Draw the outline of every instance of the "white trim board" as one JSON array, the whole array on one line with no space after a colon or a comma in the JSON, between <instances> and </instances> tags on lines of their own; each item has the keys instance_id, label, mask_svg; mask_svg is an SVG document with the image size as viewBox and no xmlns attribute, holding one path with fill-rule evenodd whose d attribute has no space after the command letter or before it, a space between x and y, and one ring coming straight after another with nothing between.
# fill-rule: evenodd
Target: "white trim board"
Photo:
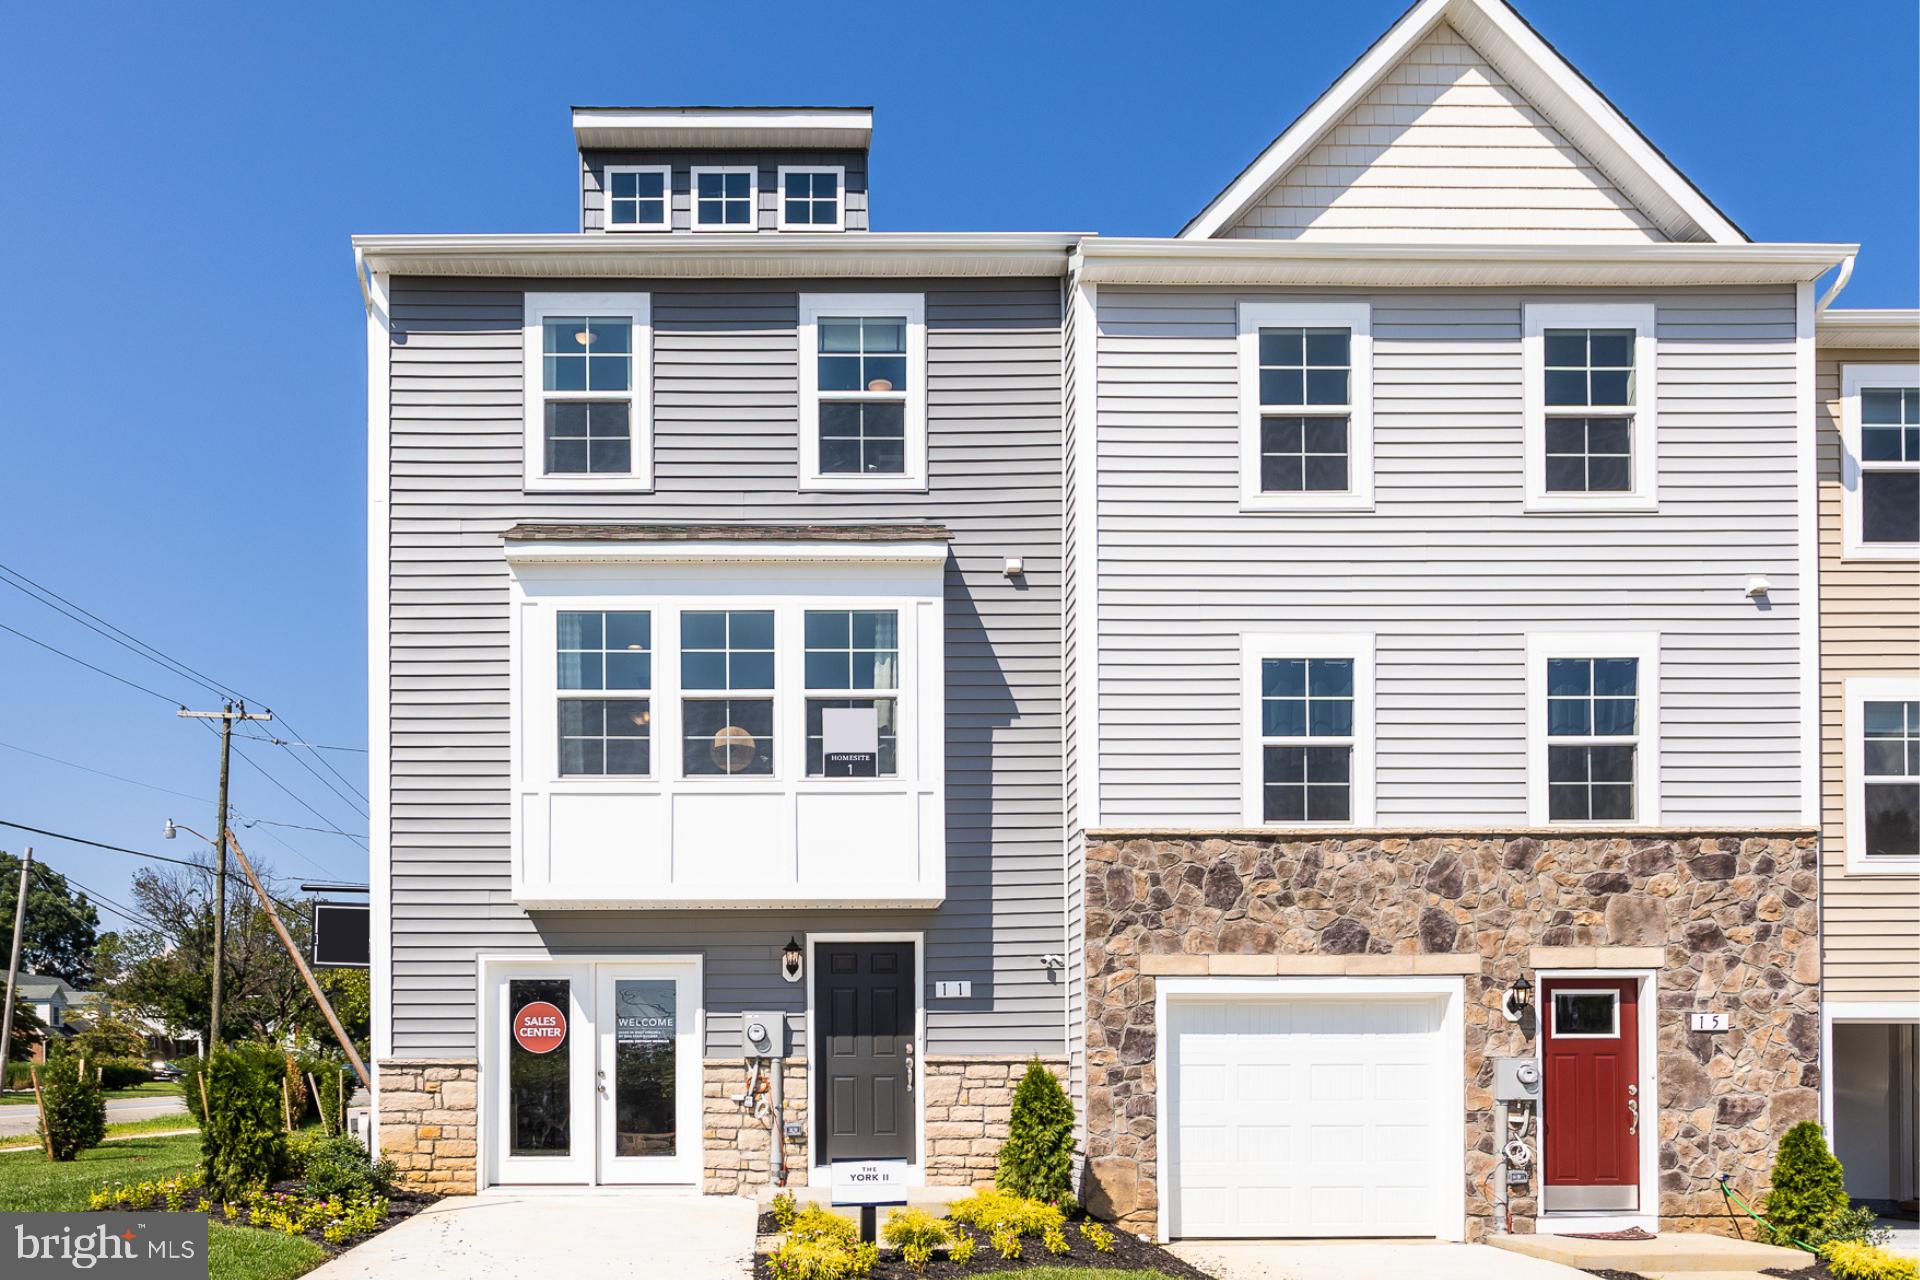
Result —
<instances>
[{"instance_id":1,"label":"white trim board","mask_svg":"<svg viewBox=\"0 0 1920 1280\"><path fill-rule=\"evenodd\" d=\"M1830 1065L1821 1072L1820 1098L1822 1124L1831 1134L1834 1122L1833 1079L1834 1073L1830 1068L1833 1058L1833 1027L1839 1023L1920 1023L1920 1001L1876 1001L1846 1002L1823 995L1821 1006L1821 1040L1820 1063Z\"/></svg>"},{"instance_id":2,"label":"white trim board","mask_svg":"<svg viewBox=\"0 0 1920 1280\"><path fill-rule=\"evenodd\" d=\"M1165 1136L1169 1131L1169 1000L1218 998L1355 999L1431 996L1445 1001L1439 1051L1444 1055L1439 1067L1459 1083L1457 1103L1439 1122L1435 1145L1438 1203L1435 1214L1435 1238L1452 1241L1465 1240L1466 1212L1465 1202L1466 1100L1464 1011L1465 979L1457 976L1367 976L1307 977L1162 977L1155 980L1155 1132L1162 1136L1156 1155L1156 1185L1159 1189L1155 1239L1169 1241L1172 1197Z\"/></svg>"},{"instance_id":3,"label":"white trim board","mask_svg":"<svg viewBox=\"0 0 1920 1280\"><path fill-rule=\"evenodd\" d=\"M1220 235L1298 162L1418 44L1445 22L1497 69L1672 240L1740 244L1748 239L1545 39L1500 0L1420 0L1371 47L1180 232L1181 238L1204 239Z\"/></svg>"},{"instance_id":4,"label":"white trim board","mask_svg":"<svg viewBox=\"0 0 1920 1280\"><path fill-rule=\"evenodd\" d=\"M808 1065L806 1089L808 1135L805 1159L811 1186L826 1187L832 1184L832 1167L818 1163L816 1149L818 1106L817 1075L822 1058L813 1052L817 1027L814 990L817 942L904 942L913 944L915 951L915 983L916 997L914 1119L915 1132L907 1176L909 1186L923 1186L926 1166L925 1129L925 1061L927 1057L927 991L925 979L926 945L923 931L827 931L807 933L804 943L806 959L801 982L805 989L806 1042L804 1057Z\"/></svg>"},{"instance_id":5,"label":"white trim board","mask_svg":"<svg viewBox=\"0 0 1920 1280\"><path fill-rule=\"evenodd\" d=\"M372 1011L372 1084L377 1109L381 1060L393 1056L392 860L391 833L391 656L390 417L391 345L388 276L370 271L367 314L367 586L369 758L369 817L370 987ZM377 1124L371 1138L372 1155L379 1157Z\"/></svg>"}]
</instances>

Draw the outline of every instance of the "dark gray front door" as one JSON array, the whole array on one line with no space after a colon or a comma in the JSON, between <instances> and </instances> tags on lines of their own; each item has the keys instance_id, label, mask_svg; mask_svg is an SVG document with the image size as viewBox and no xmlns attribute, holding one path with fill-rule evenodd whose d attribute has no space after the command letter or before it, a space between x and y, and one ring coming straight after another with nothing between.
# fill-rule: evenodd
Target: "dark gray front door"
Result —
<instances>
[{"instance_id":1,"label":"dark gray front door","mask_svg":"<svg viewBox=\"0 0 1920 1280\"><path fill-rule=\"evenodd\" d=\"M820 943L816 950L815 1009L819 1024L814 1032L820 1113L815 1126L818 1160L912 1158L916 1113L914 1063L917 1014L914 950L912 943Z\"/></svg>"}]
</instances>

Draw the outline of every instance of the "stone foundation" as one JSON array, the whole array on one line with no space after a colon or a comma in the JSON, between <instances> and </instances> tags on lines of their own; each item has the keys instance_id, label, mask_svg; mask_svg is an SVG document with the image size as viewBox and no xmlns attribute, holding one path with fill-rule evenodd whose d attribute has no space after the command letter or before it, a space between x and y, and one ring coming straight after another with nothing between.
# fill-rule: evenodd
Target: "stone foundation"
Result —
<instances>
[{"instance_id":1,"label":"stone foundation","mask_svg":"<svg viewBox=\"0 0 1920 1280\"><path fill-rule=\"evenodd\" d=\"M392 1159L398 1171L397 1183L404 1188L444 1195L473 1195L477 1184L478 1066L473 1059L388 1059L377 1062L378 1098L378 1144L381 1155Z\"/></svg>"},{"instance_id":2,"label":"stone foundation","mask_svg":"<svg viewBox=\"0 0 1920 1280\"><path fill-rule=\"evenodd\" d=\"M1507 986L1524 971L1538 987L1537 969L1648 967L1658 972L1657 1050L1659 1163L1658 1214L1664 1229L1731 1231L1717 1175L1753 1202L1766 1191L1776 1141L1792 1123L1818 1117L1820 1030L1815 838L1810 830L1701 836L1697 831L1573 837L1520 832L1411 838L1385 833L1323 838L1271 833L1092 832L1088 838L1086 955L1088 1060L1085 1200L1094 1211L1135 1230L1153 1230L1158 1207L1154 998L1156 974L1463 973L1465 986L1466 1199L1470 1237L1486 1235L1494 1210L1488 1187L1497 1167L1491 1057L1534 1053L1538 1042L1499 1012ZM1690 1033L1685 1015L1694 1010L1728 1013L1732 1029L1722 1034ZM1533 1186L1512 1205L1516 1230L1533 1229Z\"/></svg>"},{"instance_id":3,"label":"stone foundation","mask_svg":"<svg viewBox=\"0 0 1920 1280\"><path fill-rule=\"evenodd\" d=\"M703 1189L709 1194L730 1195L770 1183L771 1117L755 1113L753 1098L744 1105L734 1099L746 1091L750 1068L742 1059L713 1059L703 1063ZM787 1059L783 1076L783 1123L807 1124L807 1060ZM782 1150L788 1171L787 1186L805 1186L810 1165L808 1142L805 1137L784 1139ZM761 1072L758 1095L770 1098L768 1074Z\"/></svg>"},{"instance_id":4,"label":"stone foundation","mask_svg":"<svg viewBox=\"0 0 1920 1280\"><path fill-rule=\"evenodd\" d=\"M922 1064L922 1104L924 1108L926 1148L925 1180L928 1185L967 1186L992 1183L997 1168L999 1151L1008 1135L1012 1092L1029 1065L1030 1058L1011 1056L984 1058L927 1057ZM1066 1084L1065 1059L1041 1059L1047 1068Z\"/></svg>"}]
</instances>

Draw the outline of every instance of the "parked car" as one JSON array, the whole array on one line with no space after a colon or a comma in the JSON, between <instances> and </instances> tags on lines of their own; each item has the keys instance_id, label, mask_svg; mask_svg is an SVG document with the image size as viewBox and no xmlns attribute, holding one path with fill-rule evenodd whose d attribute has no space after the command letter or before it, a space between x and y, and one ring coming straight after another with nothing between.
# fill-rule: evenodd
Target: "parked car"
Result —
<instances>
[{"instance_id":1,"label":"parked car","mask_svg":"<svg viewBox=\"0 0 1920 1280\"><path fill-rule=\"evenodd\" d=\"M184 1070L171 1061L156 1059L149 1065L155 1079L161 1081L171 1081L183 1079L185 1074Z\"/></svg>"}]
</instances>

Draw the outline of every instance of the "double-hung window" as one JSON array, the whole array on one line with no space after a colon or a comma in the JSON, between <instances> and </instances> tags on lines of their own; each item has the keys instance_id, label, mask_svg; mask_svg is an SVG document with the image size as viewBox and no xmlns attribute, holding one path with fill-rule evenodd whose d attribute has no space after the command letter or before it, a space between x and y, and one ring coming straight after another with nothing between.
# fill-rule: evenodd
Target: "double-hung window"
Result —
<instances>
[{"instance_id":1,"label":"double-hung window","mask_svg":"<svg viewBox=\"0 0 1920 1280\"><path fill-rule=\"evenodd\" d=\"M1655 312L1651 304L1528 304L1523 339L1528 507L1543 510L1605 510L1649 507L1655 499Z\"/></svg>"},{"instance_id":2,"label":"double-hung window","mask_svg":"<svg viewBox=\"0 0 1920 1280\"><path fill-rule=\"evenodd\" d=\"M662 231L670 228L671 170L665 166L607 166L603 177L605 208L603 229L610 232L627 231Z\"/></svg>"},{"instance_id":3,"label":"double-hung window","mask_svg":"<svg viewBox=\"0 0 1920 1280\"><path fill-rule=\"evenodd\" d=\"M757 170L751 167L695 167L690 172L693 213L692 225L695 230L735 231L752 231L757 229Z\"/></svg>"},{"instance_id":4,"label":"double-hung window","mask_svg":"<svg viewBox=\"0 0 1920 1280\"><path fill-rule=\"evenodd\" d=\"M680 664L682 701L683 775L690 777L772 774L774 766L775 635L774 614L769 610L686 610L680 614Z\"/></svg>"},{"instance_id":5,"label":"double-hung window","mask_svg":"<svg viewBox=\"0 0 1920 1280\"><path fill-rule=\"evenodd\" d=\"M1847 831L1846 861L1849 872L1920 871L1920 681L1912 678L1858 677L1845 681L1845 735Z\"/></svg>"},{"instance_id":6,"label":"double-hung window","mask_svg":"<svg viewBox=\"0 0 1920 1280\"><path fill-rule=\"evenodd\" d=\"M651 614L646 611L562 611L557 614L556 675L558 710L558 774L563 777L615 775L642 776L651 775L651 721L652 649Z\"/></svg>"},{"instance_id":7,"label":"double-hung window","mask_svg":"<svg viewBox=\"0 0 1920 1280\"><path fill-rule=\"evenodd\" d=\"M798 337L801 363L802 489L924 489L926 469L924 296L920 295L851 294L847 295L801 295Z\"/></svg>"},{"instance_id":8,"label":"double-hung window","mask_svg":"<svg viewBox=\"0 0 1920 1280\"><path fill-rule=\"evenodd\" d=\"M1553 633L1534 636L1529 641L1529 819L1537 824L1582 823L1646 824L1658 818L1657 686L1658 638L1650 633L1584 635Z\"/></svg>"},{"instance_id":9,"label":"double-hung window","mask_svg":"<svg viewBox=\"0 0 1920 1280\"><path fill-rule=\"evenodd\" d=\"M1299 826L1364 824L1373 821L1373 638L1367 635L1259 634L1245 636L1243 647L1243 681L1248 693L1243 764L1245 813L1249 825L1273 824Z\"/></svg>"},{"instance_id":10,"label":"double-hung window","mask_svg":"<svg viewBox=\"0 0 1920 1280\"><path fill-rule=\"evenodd\" d=\"M838 231L844 228L843 214L845 179L845 167L797 167L783 166L778 169L779 191L779 229L794 231Z\"/></svg>"},{"instance_id":11,"label":"double-hung window","mask_svg":"<svg viewBox=\"0 0 1920 1280\"><path fill-rule=\"evenodd\" d=\"M893 776L898 773L898 700L900 653L897 612L892 610L835 610L808 610L805 615L806 773L809 777Z\"/></svg>"},{"instance_id":12,"label":"double-hung window","mask_svg":"<svg viewBox=\"0 0 1920 1280\"><path fill-rule=\"evenodd\" d=\"M1239 310L1240 415L1243 507L1253 510L1320 509L1364 509L1373 503L1372 384L1370 307L1363 303L1242 303Z\"/></svg>"},{"instance_id":13,"label":"double-hung window","mask_svg":"<svg viewBox=\"0 0 1920 1280\"><path fill-rule=\"evenodd\" d=\"M650 302L648 294L532 294L526 295L523 349L525 393L525 483L528 490L648 489L651 485L650 383Z\"/></svg>"},{"instance_id":14,"label":"double-hung window","mask_svg":"<svg viewBox=\"0 0 1920 1280\"><path fill-rule=\"evenodd\" d=\"M1846 365L1842 373L1842 489L1843 553L1849 558L1906 559L1920 557L1920 365Z\"/></svg>"}]
</instances>

